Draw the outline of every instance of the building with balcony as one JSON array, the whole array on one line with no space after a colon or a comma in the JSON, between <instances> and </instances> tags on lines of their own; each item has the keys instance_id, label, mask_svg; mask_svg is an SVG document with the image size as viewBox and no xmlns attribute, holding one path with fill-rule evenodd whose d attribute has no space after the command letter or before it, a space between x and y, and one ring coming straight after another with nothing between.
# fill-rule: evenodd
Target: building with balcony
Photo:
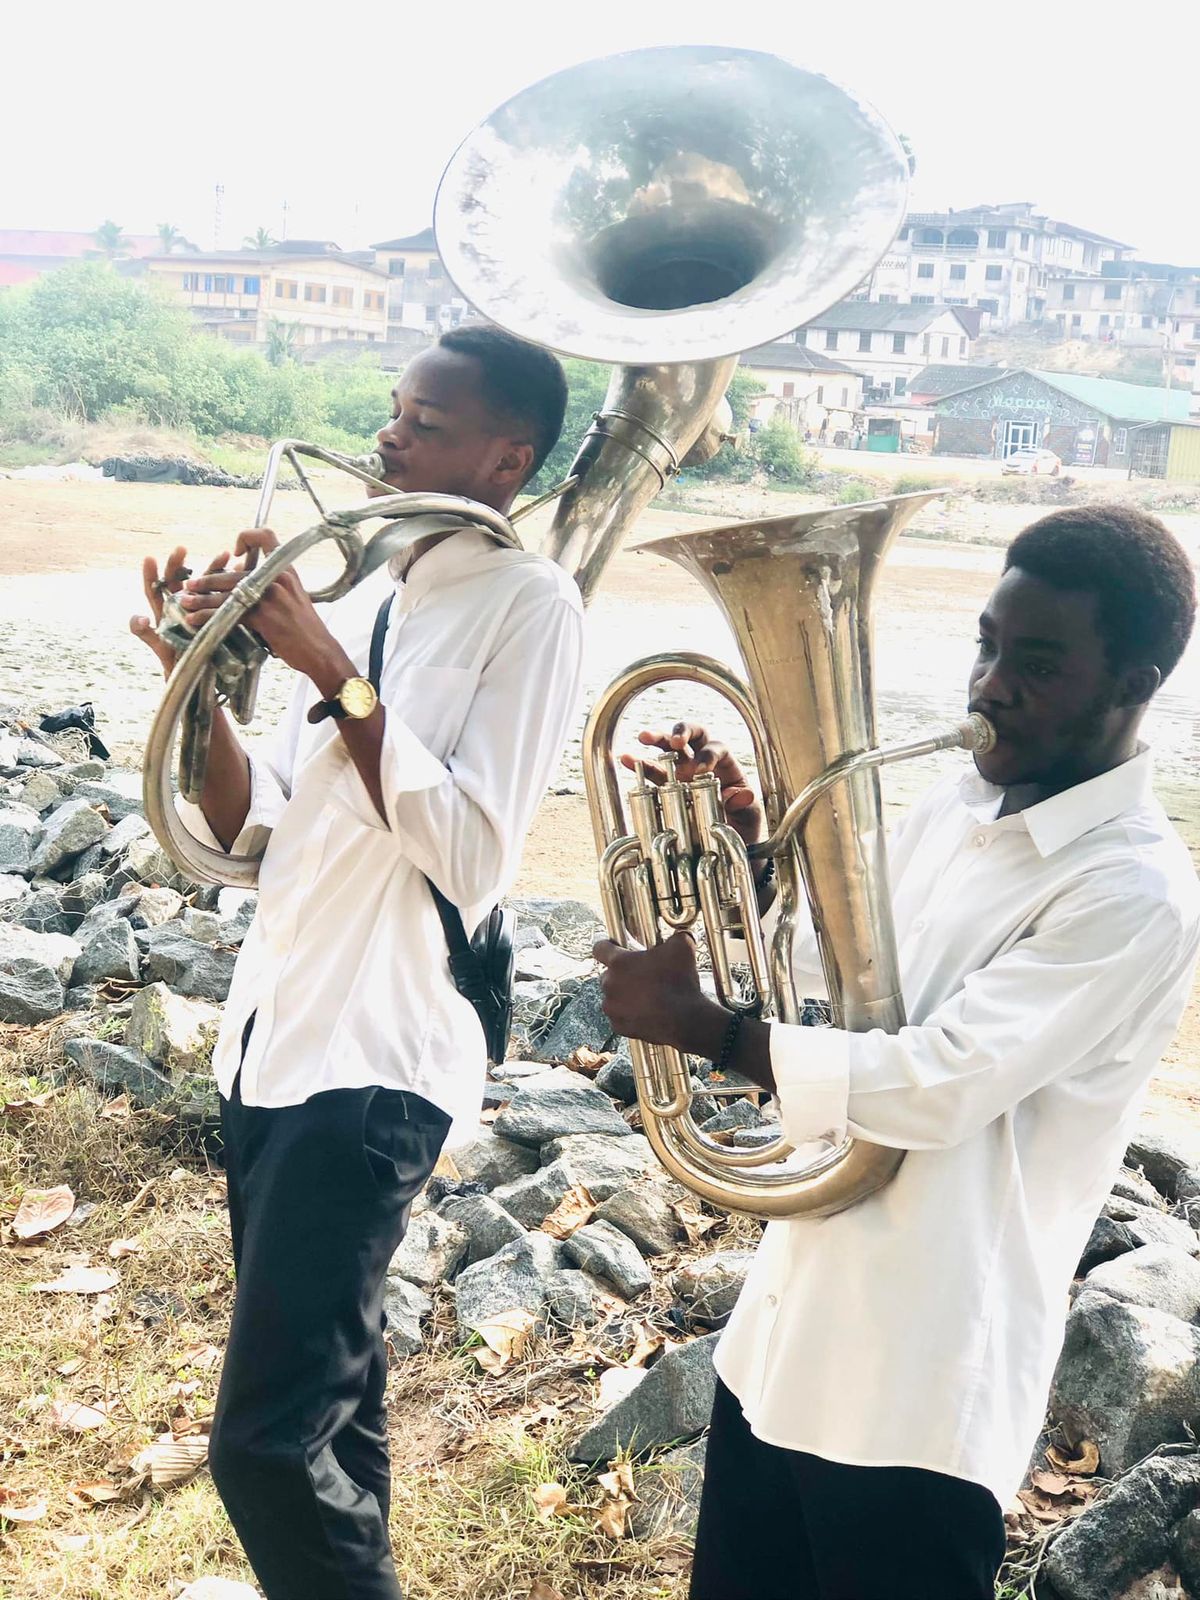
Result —
<instances>
[{"instance_id":1,"label":"building with balcony","mask_svg":"<svg viewBox=\"0 0 1200 1600\"><path fill-rule=\"evenodd\" d=\"M342 339L366 344L384 340L387 328L386 273L373 265L367 252L346 253L326 241L295 241L264 250L253 249L154 256L144 264L149 275L168 286L203 328L238 344L265 345L275 323L296 330L290 337L301 346Z\"/></svg>"},{"instance_id":2,"label":"building with balcony","mask_svg":"<svg viewBox=\"0 0 1200 1600\"><path fill-rule=\"evenodd\" d=\"M469 315L470 308L447 276L437 250L432 228L427 228L416 234L381 242L372 246L376 263L388 275L388 339L397 339L403 329L422 331L435 337L448 328L456 326Z\"/></svg>"},{"instance_id":3,"label":"building with balcony","mask_svg":"<svg viewBox=\"0 0 1200 1600\"><path fill-rule=\"evenodd\" d=\"M844 300L793 333L791 341L862 374L866 402L887 402L905 394L912 377L933 362L957 365L969 362L974 319L959 312L957 308L940 305L873 303L861 300Z\"/></svg>"},{"instance_id":4,"label":"building with balcony","mask_svg":"<svg viewBox=\"0 0 1200 1600\"><path fill-rule=\"evenodd\" d=\"M1072 274L1055 281L1047 303L1047 319L1056 324L1062 336L1151 350L1161 354L1165 370L1169 362L1173 381L1191 387L1198 374L1197 360L1200 355L1200 267L1183 267L1131 259L1105 262L1100 278Z\"/></svg>"}]
</instances>

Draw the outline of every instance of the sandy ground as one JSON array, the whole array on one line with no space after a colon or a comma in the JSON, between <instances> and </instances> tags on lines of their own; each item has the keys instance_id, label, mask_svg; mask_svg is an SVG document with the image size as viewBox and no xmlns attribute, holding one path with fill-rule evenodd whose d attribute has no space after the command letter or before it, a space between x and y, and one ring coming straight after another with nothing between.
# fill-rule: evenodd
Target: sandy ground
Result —
<instances>
[{"instance_id":1,"label":"sandy ground","mask_svg":"<svg viewBox=\"0 0 1200 1600\"><path fill-rule=\"evenodd\" d=\"M250 523L256 496L248 491L111 483L60 483L0 478L0 700L33 711L93 700L101 732L117 758L136 766L161 687L153 661L124 626L132 610L143 609L138 572L144 554L163 556L176 544L188 545L196 561L226 547L237 529ZM894 551L881 583L876 611L879 735L890 742L958 717L974 645L976 615L1001 566L1000 542L1037 514L1024 506L966 504L928 509ZM702 650L735 662L733 641L699 587L669 561L629 548L612 563L590 614L585 682L587 703L618 670L642 655L665 650ZM582 788L577 738L539 812L525 855L517 891L596 900L593 844ZM1200 857L1200 807L1195 782L1200 705L1200 645L1195 643L1147 723L1156 750L1159 792L1195 854ZM1200 1145L1200 987L1151 1094L1147 1115ZM683 686L656 690L633 714L632 727L695 715L713 720L743 754L747 742L722 708ZM889 806L905 806L940 768L962 758L949 756L889 770L886 789ZM742 490L730 492L728 515L776 514L814 501ZM638 542L722 519L654 510L639 523ZM314 519L304 496L280 495L273 523L281 533L296 532ZM274 673L264 685L257 728L266 726L282 699L285 675ZM1195 555L1200 546L1198 518L1167 518ZM347 500L340 477L331 484L333 503ZM314 564L303 569L315 577L330 567Z\"/></svg>"}]
</instances>

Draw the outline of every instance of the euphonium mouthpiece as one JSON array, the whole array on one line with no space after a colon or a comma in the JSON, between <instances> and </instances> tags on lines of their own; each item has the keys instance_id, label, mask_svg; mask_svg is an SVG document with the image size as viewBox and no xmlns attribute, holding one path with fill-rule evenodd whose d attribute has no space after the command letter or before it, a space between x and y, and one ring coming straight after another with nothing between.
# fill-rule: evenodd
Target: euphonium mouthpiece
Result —
<instances>
[{"instance_id":1,"label":"euphonium mouthpiece","mask_svg":"<svg viewBox=\"0 0 1200 1600\"><path fill-rule=\"evenodd\" d=\"M986 754L994 748L997 741L996 729L987 718L979 713L971 713L960 726L961 746L973 754Z\"/></svg>"}]
</instances>

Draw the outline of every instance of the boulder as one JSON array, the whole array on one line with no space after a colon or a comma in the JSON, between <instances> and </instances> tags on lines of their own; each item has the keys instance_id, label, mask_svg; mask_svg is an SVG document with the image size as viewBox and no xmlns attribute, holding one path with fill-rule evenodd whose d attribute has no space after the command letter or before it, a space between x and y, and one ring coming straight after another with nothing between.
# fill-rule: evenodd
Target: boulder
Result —
<instances>
[{"instance_id":1,"label":"boulder","mask_svg":"<svg viewBox=\"0 0 1200 1600\"><path fill-rule=\"evenodd\" d=\"M145 1108L155 1106L172 1095L172 1084L139 1050L105 1041L81 1036L66 1040L63 1054L104 1093L126 1093L134 1105Z\"/></svg>"},{"instance_id":2,"label":"boulder","mask_svg":"<svg viewBox=\"0 0 1200 1600\"><path fill-rule=\"evenodd\" d=\"M1170 1244L1190 1255L1200 1254L1200 1239L1189 1225L1178 1218L1155 1208L1127 1201L1110 1199L1104 1206L1102 1214L1111 1220L1126 1223L1135 1247L1147 1244Z\"/></svg>"},{"instance_id":3,"label":"boulder","mask_svg":"<svg viewBox=\"0 0 1200 1600\"><path fill-rule=\"evenodd\" d=\"M465 1228L430 1209L411 1221L405 1237L393 1255L388 1269L389 1275L400 1277L424 1290L429 1290L440 1284L451 1281L467 1254L468 1236Z\"/></svg>"},{"instance_id":4,"label":"boulder","mask_svg":"<svg viewBox=\"0 0 1200 1600\"><path fill-rule=\"evenodd\" d=\"M60 898L63 909L76 918L76 928L99 905L105 901L110 886L107 878L102 872L89 872L74 880L62 890Z\"/></svg>"},{"instance_id":5,"label":"boulder","mask_svg":"<svg viewBox=\"0 0 1200 1600\"><path fill-rule=\"evenodd\" d=\"M723 1328L729 1320L753 1260L753 1251L719 1250L679 1268L671 1277L671 1288L683 1309L688 1327Z\"/></svg>"},{"instance_id":6,"label":"boulder","mask_svg":"<svg viewBox=\"0 0 1200 1600\"><path fill-rule=\"evenodd\" d=\"M24 876L12 873L0 873L0 906L10 906L24 898L29 892L29 885Z\"/></svg>"},{"instance_id":7,"label":"boulder","mask_svg":"<svg viewBox=\"0 0 1200 1600\"><path fill-rule=\"evenodd\" d=\"M28 1026L50 1019L63 1011L66 1002L63 984L52 968L35 959L22 956L0 957L0 1021Z\"/></svg>"},{"instance_id":8,"label":"boulder","mask_svg":"<svg viewBox=\"0 0 1200 1600\"><path fill-rule=\"evenodd\" d=\"M594 1221L609 1223L632 1240L643 1255L652 1256L667 1254L678 1247L682 1229L673 1208L674 1203L684 1198L685 1192L681 1186L667 1181L643 1181L620 1190L599 1205L593 1217Z\"/></svg>"},{"instance_id":9,"label":"boulder","mask_svg":"<svg viewBox=\"0 0 1200 1600\"><path fill-rule=\"evenodd\" d=\"M68 872L64 870L60 872L60 877L73 881L96 872L107 872L113 868L113 863L105 856L99 842L89 847L79 854L71 865Z\"/></svg>"},{"instance_id":10,"label":"boulder","mask_svg":"<svg viewBox=\"0 0 1200 1600\"><path fill-rule=\"evenodd\" d=\"M1086 1287L1073 1304L1050 1396L1051 1413L1071 1438L1091 1438L1099 1445L1103 1475L1114 1476L1127 1470L1161 1443L1184 1439L1200 1411L1200 1330L1165 1312L1120 1301Z\"/></svg>"},{"instance_id":11,"label":"boulder","mask_svg":"<svg viewBox=\"0 0 1200 1600\"><path fill-rule=\"evenodd\" d=\"M514 979L522 981L537 980L546 980L557 985L570 978L582 981L593 968L590 960L577 960L547 941L537 946L525 945L514 955Z\"/></svg>"},{"instance_id":12,"label":"boulder","mask_svg":"<svg viewBox=\"0 0 1200 1600\"><path fill-rule=\"evenodd\" d=\"M601 1203L645 1174L659 1175L662 1171L646 1137L626 1131L628 1136L617 1139L594 1135L574 1135L551 1140L540 1149L542 1163L562 1163L571 1182L584 1185L597 1203Z\"/></svg>"},{"instance_id":13,"label":"boulder","mask_svg":"<svg viewBox=\"0 0 1200 1600\"><path fill-rule=\"evenodd\" d=\"M258 897L256 892L226 888L219 893L216 908L220 921L218 943L240 948L253 921L257 909Z\"/></svg>"},{"instance_id":14,"label":"boulder","mask_svg":"<svg viewBox=\"0 0 1200 1600\"><path fill-rule=\"evenodd\" d=\"M116 824L135 812L140 813L142 801L142 785L140 773L109 771L104 781L85 780L76 782L73 791L73 797L87 799L91 804L103 804Z\"/></svg>"},{"instance_id":15,"label":"boulder","mask_svg":"<svg viewBox=\"0 0 1200 1600\"><path fill-rule=\"evenodd\" d=\"M708 1425L717 1381L712 1362L718 1335L713 1334L687 1342L664 1353L634 1390L619 1400L568 1446L568 1458L576 1464L603 1465L625 1450L640 1455L657 1448L694 1438Z\"/></svg>"},{"instance_id":16,"label":"boulder","mask_svg":"<svg viewBox=\"0 0 1200 1600\"><path fill-rule=\"evenodd\" d=\"M84 947L72 970L71 981L73 985L96 984L114 979L136 981L139 974L139 955L133 930L127 921L116 919L93 935Z\"/></svg>"},{"instance_id":17,"label":"boulder","mask_svg":"<svg viewBox=\"0 0 1200 1600\"><path fill-rule=\"evenodd\" d=\"M519 924L533 924L549 942L577 959L588 959L597 940L605 937L604 925L592 909L580 901L539 898L512 899L509 903L518 914Z\"/></svg>"},{"instance_id":18,"label":"boulder","mask_svg":"<svg viewBox=\"0 0 1200 1600\"><path fill-rule=\"evenodd\" d=\"M146 942L145 976L152 981L162 981L177 993L220 1002L227 998L236 960L236 952L198 943L169 924L141 936Z\"/></svg>"},{"instance_id":19,"label":"boulder","mask_svg":"<svg viewBox=\"0 0 1200 1600\"><path fill-rule=\"evenodd\" d=\"M761 1129L766 1119L757 1105L746 1099L737 1099L730 1102L702 1125L704 1133L711 1134L740 1129Z\"/></svg>"},{"instance_id":20,"label":"boulder","mask_svg":"<svg viewBox=\"0 0 1200 1600\"><path fill-rule=\"evenodd\" d=\"M28 874L32 871L33 856L43 832L42 822L37 810L22 804L2 804L0 808L0 872Z\"/></svg>"},{"instance_id":21,"label":"boulder","mask_svg":"<svg viewBox=\"0 0 1200 1600\"><path fill-rule=\"evenodd\" d=\"M1200 1317L1200 1260L1171 1246L1151 1245L1138 1248L1094 1268L1087 1276L1086 1287L1127 1303L1149 1307L1191 1322Z\"/></svg>"},{"instance_id":22,"label":"boulder","mask_svg":"<svg viewBox=\"0 0 1200 1600\"><path fill-rule=\"evenodd\" d=\"M39 963L51 969L63 984L69 980L75 962L81 953L81 946L73 937L52 933L42 933L12 924L0 924L0 972L5 971L8 963L19 959Z\"/></svg>"},{"instance_id":23,"label":"boulder","mask_svg":"<svg viewBox=\"0 0 1200 1600\"><path fill-rule=\"evenodd\" d=\"M215 913L185 906L181 913L180 920L181 930L189 937L201 943L214 944L221 942L222 922L219 916Z\"/></svg>"},{"instance_id":24,"label":"boulder","mask_svg":"<svg viewBox=\"0 0 1200 1600\"><path fill-rule=\"evenodd\" d=\"M594 977L585 980L555 1018L552 1026L540 1038L533 1053L540 1059L548 1061L566 1061L581 1047L603 1052L613 1037L613 1029L603 1010L600 978Z\"/></svg>"},{"instance_id":25,"label":"boulder","mask_svg":"<svg viewBox=\"0 0 1200 1600\"><path fill-rule=\"evenodd\" d=\"M595 1086L625 1106L632 1105L637 1097L632 1062L628 1053L628 1046L623 1042L612 1057L597 1073L593 1081Z\"/></svg>"},{"instance_id":26,"label":"boulder","mask_svg":"<svg viewBox=\"0 0 1200 1600\"><path fill-rule=\"evenodd\" d=\"M386 1281L384 1299L385 1335L388 1345L397 1356L404 1357L419 1353L423 1343L421 1322L432 1308L432 1300L424 1291L400 1276L389 1276Z\"/></svg>"},{"instance_id":27,"label":"boulder","mask_svg":"<svg viewBox=\"0 0 1200 1600\"><path fill-rule=\"evenodd\" d=\"M1173 1552L1175 1564L1188 1592L1192 1594L1200 1593L1200 1509L1191 1509L1178 1524L1175 1530L1173 1542Z\"/></svg>"},{"instance_id":28,"label":"boulder","mask_svg":"<svg viewBox=\"0 0 1200 1600\"><path fill-rule=\"evenodd\" d=\"M521 1088L494 1123L497 1135L530 1147L539 1147L554 1139L574 1135L602 1135L612 1138L626 1137L631 1131L606 1095L575 1074L576 1082L539 1086L536 1081Z\"/></svg>"},{"instance_id":29,"label":"boulder","mask_svg":"<svg viewBox=\"0 0 1200 1600\"><path fill-rule=\"evenodd\" d=\"M547 1315L562 1328L569 1329L593 1326L605 1316L604 1302L607 1292L605 1286L586 1272L568 1267L553 1274L546 1304Z\"/></svg>"},{"instance_id":30,"label":"boulder","mask_svg":"<svg viewBox=\"0 0 1200 1600\"><path fill-rule=\"evenodd\" d=\"M45 821L44 828L31 857L31 868L34 873L50 873L71 862L84 851L104 838L110 830L110 825L86 799L71 798L49 814Z\"/></svg>"},{"instance_id":31,"label":"boulder","mask_svg":"<svg viewBox=\"0 0 1200 1600\"><path fill-rule=\"evenodd\" d=\"M449 1157L463 1182L478 1183L490 1190L536 1171L539 1164L538 1153L496 1135L491 1129L482 1127L472 1142L449 1151Z\"/></svg>"},{"instance_id":32,"label":"boulder","mask_svg":"<svg viewBox=\"0 0 1200 1600\"><path fill-rule=\"evenodd\" d=\"M1174 1525L1195 1507L1200 1496L1200 1458L1162 1454L1138 1465L1104 1497L1065 1527L1047 1551L1044 1572L1062 1600L1117 1600L1128 1593L1131 1586L1163 1565L1172 1553Z\"/></svg>"},{"instance_id":33,"label":"boulder","mask_svg":"<svg viewBox=\"0 0 1200 1600\"><path fill-rule=\"evenodd\" d=\"M65 764L62 756L51 746L31 737L21 737L17 743L17 761L20 765L34 768L49 767L59 767Z\"/></svg>"},{"instance_id":34,"label":"boulder","mask_svg":"<svg viewBox=\"0 0 1200 1600\"><path fill-rule=\"evenodd\" d=\"M102 854L110 858L120 857L135 840L147 837L151 831L149 825L142 816L136 813L131 813L114 825L109 833L99 842Z\"/></svg>"},{"instance_id":35,"label":"boulder","mask_svg":"<svg viewBox=\"0 0 1200 1600\"><path fill-rule=\"evenodd\" d=\"M9 919L13 924L41 933L70 934L74 932L82 918L65 911L59 892L43 888L27 895L15 906Z\"/></svg>"},{"instance_id":36,"label":"boulder","mask_svg":"<svg viewBox=\"0 0 1200 1600\"><path fill-rule=\"evenodd\" d=\"M534 1229L539 1227L546 1217L559 1203L577 1180L566 1161L553 1161L539 1170L493 1189L491 1198L526 1228Z\"/></svg>"},{"instance_id":37,"label":"boulder","mask_svg":"<svg viewBox=\"0 0 1200 1600\"><path fill-rule=\"evenodd\" d=\"M141 989L133 996L124 1042L142 1053L172 1077L204 1070L208 1067L219 1026L220 1012L215 1005L176 994L163 983L155 982Z\"/></svg>"},{"instance_id":38,"label":"boulder","mask_svg":"<svg viewBox=\"0 0 1200 1600\"><path fill-rule=\"evenodd\" d=\"M466 1268L460 1273L455 1288L457 1319L460 1332L465 1335L473 1331L478 1325L503 1312L521 1309L540 1314L549 1302L562 1261L559 1246L545 1234L534 1233L507 1246L495 1255Z\"/></svg>"},{"instance_id":39,"label":"boulder","mask_svg":"<svg viewBox=\"0 0 1200 1600\"><path fill-rule=\"evenodd\" d=\"M525 1235L525 1228L495 1200L485 1195L457 1195L444 1200L439 1209L441 1215L462 1229L466 1236L466 1264L471 1265L488 1258Z\"/></svg>"},{"instance_id":40,"label":"boulder","mask_svg":"<svg viewBox=\"0 0 1200 1600\"><path fill-rule=\"evenodd\" d=\"M637 1502L630 1513L629 1526L632 1536L640 1540L671 1539L689 1542L694 1538L699 1509L706 1455L706 1439L701 1439L666 1452L639 1470L635 1480Z\"/></svg>"},{"instance_id":41,"label":"boulder","mask_svg":"<svg viewBox=\"0 0 1200 1600\"><path fill-rule=\"evenodd\" d=\"M1130 1142L1125 1155L1125 1165L1143 1172L1146 1178L1163 1197L1172 1203L1190 1197L1178 1193L1178 1181L1183 1174L1191 1172L1200 1162L1200 1151L1190 1150L1178 1141L1160 1133L1141 1132Z\"/></svg>"},{"instance_id":42,"label":"boulder","mask_svg":"<svg viewBox=\"0 0 1200 1600\"><path fill-rule=\"evenodd\" d=\"M611 1283L626 1302L634 1300L651 1288L651 1276L636 1245L624 1234L606 1221L588 1223L576 1229L563 1243L564 1252L569 1259L584 1270Z\"/></svg>"},{"instance_id":43,"label":"boulder","mask_svg":"<svg viewBox=\"0 0 1200 1600\"><path fill-rule=\"evenodd\" d=\"M60 803L64 795L55 779L46 771L34 771L21 787L19 798L20 803L39 813L43 813Z\"/></svg>"},{"instance_id":44,"label":"boulder","mask_svg":"<svg viewBox=\"0 0 1200 1600\"><path fill-rule=\"evenodd\" d=\"M147 930L163 926L175 920L184 908L183 896L176 890L167 886L156 886L145 889L132 897L132 909L129 914L132 926L138 930Z\"/></svg>"},{"instance_id":45,"label":"boulder","mask_svg":"<svg viewBox=\"0 0 1200 1600\"><path fill-rule=\"evenodd\" d=\"M136 838L129 844L120 860L117 882L122 885L134 882L150 885L163 885L177 887L181 880L173 863L152 835Z\"/></svg>"}]
</instances>

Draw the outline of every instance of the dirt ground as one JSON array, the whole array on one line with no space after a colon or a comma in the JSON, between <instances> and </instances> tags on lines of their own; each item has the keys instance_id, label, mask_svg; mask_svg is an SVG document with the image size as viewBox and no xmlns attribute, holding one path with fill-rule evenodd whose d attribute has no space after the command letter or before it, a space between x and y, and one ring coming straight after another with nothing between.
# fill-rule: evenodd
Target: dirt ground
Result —
<instances>
[{"instance_id":1,"label":"dirt ground","mask_svg":"<svg viewBox=\"0 0 1200 1600\"><path fill-rule=\"evenodd\" d=\"M197 561L227 547L237 529L251 522L256 497L253 492L176 486L0 479L0 700L33 711L93 700L101 732L118 760L135 766L161 691L153 661L125 629L130 613L143 608L138 575L142 558L184 543ZM880 737L897 740L960 715L979 609L1002 563L1001 541L1039 513L1031 507L959 501L923 512L889 559L876 604L876 663ZM612 562L590 614L585 677L585 703L618 671L639 656L666 650L704 650L733 663L734 643L697 584L662 557L628 548ZM576 897L596 903L594 852L582 787L577 736L542 806L525 853L517 892ZM1148 720L1147 733L1156 750L1159 793L1191 848L1200 858L1200 808L1195 783L1196 742L1200 716L1200 647L1195 643ZM1200 1146L1200 988L1151 1093L1146 1116ZM633 726L694 715L712 718L742 754L747 742L724 710L684 686L658 689L633 715ZM725 516L777 514L819 503L803 497L731 489L720 507ZM887 776L888 805L905 806L953 756L894 769ZM723 519L660 509L642 517L637 543ZM289 492L278 497L273 523L281 533L297 532L314 520L305 496ZM256 729L268 725L285 689L278 672L265 682ZM1166 518L1195 553L1197 518ZM341 478L330 483L332 503L347 502ZM328 564L312 564L305 573L328 572Z\"/></svg>"}]
</instances>

